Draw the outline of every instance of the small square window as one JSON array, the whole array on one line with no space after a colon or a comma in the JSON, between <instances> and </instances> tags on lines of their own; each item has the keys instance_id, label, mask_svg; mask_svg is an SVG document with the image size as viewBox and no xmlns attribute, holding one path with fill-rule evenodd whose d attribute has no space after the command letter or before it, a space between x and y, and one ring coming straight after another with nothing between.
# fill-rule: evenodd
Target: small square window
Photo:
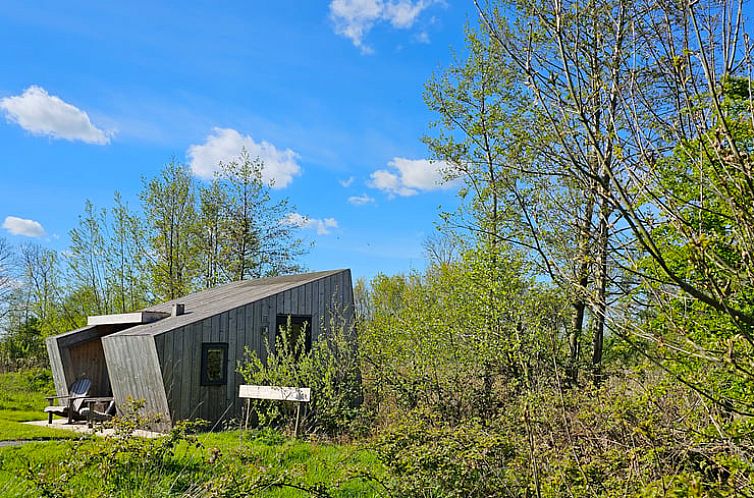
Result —
<instances>
[{"instance_id":1,"label":"small square window","mask_svg":"<svg viewBox=\"0 0 754 498\"><path fill-rule=\"evenodd\" d=\"M227 361L228 343L202 343L201 374L201 385L223 385L227 383Z\"/></svg>"}]
</instances>

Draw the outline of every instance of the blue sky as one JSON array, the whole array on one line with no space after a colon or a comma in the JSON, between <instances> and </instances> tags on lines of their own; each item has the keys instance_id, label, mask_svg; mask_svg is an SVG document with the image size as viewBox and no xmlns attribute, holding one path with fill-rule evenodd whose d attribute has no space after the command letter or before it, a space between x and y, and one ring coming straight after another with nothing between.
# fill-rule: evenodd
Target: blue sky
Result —
<instances>
[{"instance_id":1,"label":"blue sky","mask_svg":"<svg viewBox=\"0 0 754 498\"><path fill-rule=\"evenodd\" d=\"M266 177L275 179L275 195L288 197L295 208L292 217L302 225L301 235L316 244L304 261L310 270L351 267L356 277L405 271L423 266L422 241L434 230L439 206L449 210L457 203L454 186L438 184L438 165L427 162L428 152L420 140L433 117L422 103L423 85L433 73L449 65L454 50L462 53L464 25L475 20L472 3L422 0L337 0L321 2L299 0L268 2L5 2L0 12L0 114L0 173L0 220L3 236L16 244L31 240L60 251L68 245L68 234L89 198L97 207L109 207L116 189L134 206L144 177L153 177L172 157L191 166L198 180L210 176L218 159L230 160L244 146L267 161Z\"/></svg>"}]
</instances>

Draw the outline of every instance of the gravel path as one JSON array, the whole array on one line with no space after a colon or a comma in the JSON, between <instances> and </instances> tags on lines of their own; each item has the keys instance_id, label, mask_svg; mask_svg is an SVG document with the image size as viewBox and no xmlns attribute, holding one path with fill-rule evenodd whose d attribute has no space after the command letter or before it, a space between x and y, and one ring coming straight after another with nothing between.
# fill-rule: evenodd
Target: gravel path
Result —
<instances>
[{"instance_id":1,"label":"gravel path","mask_svg":"<svg viewBox=\"0 0 754 498\"><path fill-rule=\"evenodd\" d=\"M30 442L34 442L34 440L17 440L13 441L0 441L0 447L17 446L25 444Z\"/></svg>"}]
</instances>

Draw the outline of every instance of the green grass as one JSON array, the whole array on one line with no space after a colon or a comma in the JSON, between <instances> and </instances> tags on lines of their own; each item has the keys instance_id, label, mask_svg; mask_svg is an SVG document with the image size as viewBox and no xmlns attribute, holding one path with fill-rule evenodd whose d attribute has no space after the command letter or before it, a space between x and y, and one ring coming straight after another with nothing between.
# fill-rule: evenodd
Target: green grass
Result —
<instances>
[{"instance_id":1,"label":"green grass","mask_svg":"<svg viewBox=\"0 0 754 498\"><path fill-rule=\"evenodd\" d=\"M310 490L327 490L331 495L340 497L375 496L376 483L357 477L378 466L372 454L354 446L316 443L288 440L272 445L250 439L238 431L218 434L205 434L198 436L199 447L182 441L173 451L160 456L159 441L136 440L128 443L98 438L74 441L37 442L15 447L0 448L0 496L65 496L88 497L108 496L121 497L227 496L245 496L284 497L311 496ZM130 448L129 453L114 451L118 445Z\"/></svg>"},{"instance_id":2,"label":"green grass","mask_svg":"<svg viewBox=\"0 0 754 498\"><path fill-rule=\"evenodd\" d=\"M381 468L373 454L353 444L336 444L289 439L276 432L231 431L145 440L137 437L112 438L86 437L67 431L27 425L19 422L43 419L46 394L52 391L51 381L43 372L0 374L0 441L46 439L54 440L29 442L19 446L0 447L0 496L27 497L47 496L80 498L105 496L130 497L260 496L267 497L334 496L340 497L377 496L375 481L361 477L368 473L380 473Z\"/></svg>"},{"instance_id":3,"label":"green grass","mask_svg":"<svg viewBox=\"0 0 754 498\"><path fill-rule=\"evenodd\" d=\"M39 439L75 438L77 435L68 431L28 425L21 422L45 419L47 415L42 411L46 405L45 396L55 392L49 372L44 370L30 370L28 371L0 374L0 441Z\"/></svg>"},{"instance_id":4,"label":"green grass","mask_svg":"<svg viewBox=\"0 0 754 498\"><path fill-rule=\"evenodd\" d=\"M81 436L70 431L37 426L25 424L18 422L0 419L0 441L36 440L57 439L68 439Z\"/></svg>"}]
</instances>

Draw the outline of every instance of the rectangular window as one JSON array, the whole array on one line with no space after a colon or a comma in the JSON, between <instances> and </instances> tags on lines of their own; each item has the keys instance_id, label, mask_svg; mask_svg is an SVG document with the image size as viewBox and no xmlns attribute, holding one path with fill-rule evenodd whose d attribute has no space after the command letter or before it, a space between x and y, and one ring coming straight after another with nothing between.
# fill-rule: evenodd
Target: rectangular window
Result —
<instances>
[{"instance_id":1,"label":"rectangular window","mask_svg":"<svg viewBox=\"0 0 754 498\"><path fill-rule=\"evenodd\" d=\"M276 334L280 334L281 328L287 327L289 318L290 319L291 333L289 338L291 347L301 339L301 335L305 333L304 340L305 353L311 351L312 341L311 327L312 319L312 315L289 315L279 314L276 318Z\"/></svg>"},{"instance_id":2,"label":"rectangular window","mask_svg":"<svg viewBox=\"0 0 754 498\"><path fill-rule=\"evenodd\" d=\"M223 385L227 383L228 343L202 343L201 374L201 385Z\"/></svg>"}]
</instances>

